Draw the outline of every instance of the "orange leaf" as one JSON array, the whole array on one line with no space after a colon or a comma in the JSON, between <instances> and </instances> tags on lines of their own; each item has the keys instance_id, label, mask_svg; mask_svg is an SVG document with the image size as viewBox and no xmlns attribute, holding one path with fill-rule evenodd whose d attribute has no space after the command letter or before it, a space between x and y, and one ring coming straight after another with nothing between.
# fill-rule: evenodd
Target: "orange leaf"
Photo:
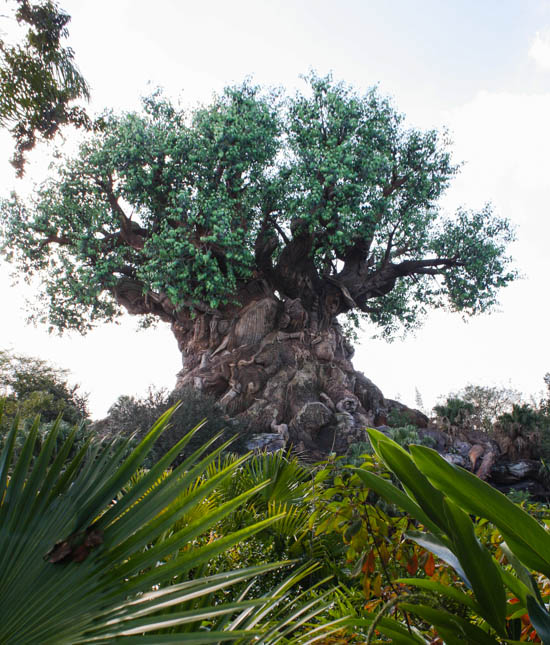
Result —
<instances>
[{"instance_id":1,"label":"orange leaf","mask_svg":"<svg viewBox=\"0 0 550 645\"><path fill-rule=\"evenodd\" d=\"M409 574L409 575L414 576L418 569L418 559L416 553L414 553L412 558L407 562L407 570Z\"/></svg>"},{"instance_id":2,"label":"orange leaf","mask_svg":"<svg viewBox=\"0 0 550 645\"><path fill-rule=\"evenodd\" d=\"M435 571L435 564L433 555L430 553L425 563L424 568L426 575L430 577L434 575Z\"/></svg>"},{"instance_id":3,"label":"orange leaf","mask_svg":"<svg viewBox=\"0 0 550 645\"><path fill-rule=\"evenodd\" d=\"M371 549L371 550L368 555L366 561L366 572L370 573L374 573L375 569L375 556L374 549Z\"/></svg>"}]
</instances>

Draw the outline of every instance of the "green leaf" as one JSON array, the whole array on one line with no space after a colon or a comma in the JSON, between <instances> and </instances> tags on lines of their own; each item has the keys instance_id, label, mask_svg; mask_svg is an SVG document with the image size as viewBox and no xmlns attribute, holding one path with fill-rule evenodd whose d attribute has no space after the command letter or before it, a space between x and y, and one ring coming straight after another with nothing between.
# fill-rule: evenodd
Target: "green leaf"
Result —
<instances>
[{"instance_id":1,"label":"green leaf","mask_svg":"<svg viewBox=\"0 0 550 645\"><path fill-rule=\"evenodd\" d=\"M376 629L386 636L392 639L392 642L398 645L410 645L413 643L420 645L426 645L427 641L414 631L410 632L404 624L388 616L382 616L378 621ZM344 620L343 625L356 629L361 627L369 629L373 621L377 618L377 614L372 613L366 618L359 618L351 617Z\"/></svg>"},{"instance_id":2,"label":"green leaf","mask_svg":"<svg viewBox=\"0 0 550 645\"><path fill-rule=\"evenodd\" d=\"M506 601L506 593L498 570L489 552L477 539L472 522L468 515L450 500L445 500L446 513L449 527L453 529L450 535L453 542L453 548L471 584L477 600L482 609L481 616L501 635L505 635Z\"/></svg>"},{"instance_id":3,"label":"green leaf","mask_svg":"<svg viewBox=\"0 0 550 645\"><path fill-rule=\"evenodd\" d=\"M527 597L527 607L530 620L538 635L541 638L543 645L550 645L550 615L545 606L540 604L536 599L531 596Z\"/></svg>"},{"instance_id":4,"label":"green leaf","mask_svg":"<svg viewBox=\"0 0 550 645\"><path fill-rule=\"evenodd\" d=\"M472 474L461 468L448 463L433 450L422 446L411 446L411 453L415 463L437 488L450 498L459 506L467 512L490 520L501 532L509 547L524 564L550 577L550 535L537 521L495 489Z\"/></svg>"},{"instance_id":5,"label":"green leaf","mask_svg":"<svg viewBox=\"0 0 550 645\"><path fill-rule=\"evenodd\" d=\"M441 596L446 596L454 601L459 603L467 607L480 616L482 613L482 609L475 599L450 584L444 584L425 578L401 578L395 580L395 583L401 583L430 591L436 593Z\"/></svg>"},{"instance_id":6,"label":"green leaf","mask_svg":"<svg viewBox=\"0 0 550 645\"><path fill-rule=\"evenodd\" d=\"M431 521L418 504L408 496L388 481L364 469L350 467L366 485L387 501L396 505L418 521L425 527L433 532L440 533L439 527Z\"/></svg>"},{"instance_id":7,"label":"green leaf","mask_svg":"<svg viewBox=\"0 0 550 645\"><path fill-rule=\"evenodd\" d=\"M430 551L453 568L461 578L469 589L473 588L458 558L446 545L433 535L427 533L415 531L410 531L405 534L407 538L412 540L424 548Z\"/></svg>"},{"instance_id":8,"label":"green leaf","mask_svg":"<svg viewBox=\"0 0 550 645\"><path fill-rule=\"evenodd\" d=\"M459 616L453 615L443 610L435 609L431 607L424 605L408 603L401 603L401 608L415 614L435 627L439 633L449 645L463 645L464 641L477 645L498 645L499 641L482 629Z\"/></svg>"},{"instance_id":9,"label":"green leaf","mask_svg":"<svg viewBox=\"0 0 550 645\"><path fill-rule=\"evenodd\" d=\"M377 438L377 450L384 462L397 476L407 491L414 499L434 524L442 531L446 531L445 512L442 493L431 485L426 476L422 474L408 453L394 442L383 436ZM373 431L369 429L369 436L374 437Z\"/></svg>"}]
</instances>

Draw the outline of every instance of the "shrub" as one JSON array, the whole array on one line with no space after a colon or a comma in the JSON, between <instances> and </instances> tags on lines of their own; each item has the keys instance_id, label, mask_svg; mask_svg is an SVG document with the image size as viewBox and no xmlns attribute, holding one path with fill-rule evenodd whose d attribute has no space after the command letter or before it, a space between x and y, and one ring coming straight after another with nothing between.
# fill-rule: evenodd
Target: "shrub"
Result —
<instances>
[{"instance_id":1,"label":"shrub","mask_svg":"<svg viewBox=\"0 0 550 645\"><path fill-rule=\"evenodd\" d=\"M401 595L397 595L378 614L369 616L371 637L375 629L389 636L404 625L383 614L396 606L419 617L448 643L463 642L494 644L523 641L538 642L537 635L546 643L550 635L550 616L544 598L548 594L542 577L533 577L532 569L548 578L550 574L550 537L545 526L486 483L465 470L450 464L434 451L423 446L411 446L411 455L375 429L368 431L377 456L403 485L403 492L385 479L365 469L353 469L365 486L400 507L419 523L423 530L408 531L407 537L453 567L461 580L461 584L443 584L435 579L403 578L394 581L401 584ZM444 609L446 599L460 603L467 611L464 618ZM408 642L425 643L420 634Z\"/></svg>"},{"instance_id":2,"label":"shrub","mask_svg":"<svg viewBox=\"0 0 550 645\"><path fill-rule=\"evenodd\" d=\"M207 423L202 425L186 446L185 452L175 459L177 463L224 430L224 440L230 437L237 437L231 446L232 451L241 454L246 452L246 440L249 430L241 423L236 423L227 417L217 405L215 399L191 387L187 387L174 394L162 389L156 390L150 388L148 394L141 398L123 395L109 409L108 418L96 425L100 434L107 437L126 436L136 433L138 439L144 436L155 420L177 403L180 403L171 418L170 426L150 452L149 463L153 463L159 459L188 432L188 429L196 426L206 419ZM222 439L218 439L209 449L212 450L221 444Z\"/></svg>"},{"instance_id":3,"label":"shrub","mask_svg":"<svg viewBox=\"0 0 550 645\"><path fill-rule=\"evenodd\" d=\"M466 428L468 425L474 413L474 405L460 398L451 396L446 399L445 403L434 406L434 412L442 423L450 429L451 427Z\"/></svg>"}]
</instances>

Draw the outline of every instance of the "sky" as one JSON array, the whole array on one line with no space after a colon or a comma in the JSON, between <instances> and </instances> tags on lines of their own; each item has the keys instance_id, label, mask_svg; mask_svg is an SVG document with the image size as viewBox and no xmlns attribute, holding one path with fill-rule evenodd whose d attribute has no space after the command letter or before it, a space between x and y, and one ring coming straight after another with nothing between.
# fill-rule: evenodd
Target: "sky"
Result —
<instances>
[{"instance_id":1,"label":"sky","mask_svg":"<svg viewBox=\"0 0 550 645\"><path fill-rule=\"evenodd\" d=\"M373 338L376 328L363 327L353 364L380 387L385 395L415 407L419 392L424 409L430 409L439 398L468 384L511 386L534 398L543 390L543 375L550 370L548 275L550 271L550 0L463 0L456 2L433 0L341 0L337 3L315 0L178 0L60 0L60 4L71 16L69 44L73 48L79 68L91 86L90 112L138 110L141 97L160 85L167 95L191 106L208 101L213 93L250 75L256 83L293 90L301 85L300 76L313 69L322 75L329 72L363 92L375 85L406 115L409 126L450 130L454 162L462 162L462 170L442 201L443 210L451 212L460 205L477 210L489 201L498 215L511 219L518 239L510 249L522 278L503 290L496 311L463 321L461 315L433 312L420 330L392 343ZM143 395L149 386L172 388L182 362L168 325L140 332L136 319L126 315L120 324L104 324L83 337L74 332L58 338L26 324L26 300L32 300L34 290L12 285L9 266L0 265L0 347L46 359L70 371L70 379L88 393L92 415L100 419L120 394ZM27 195L46 175L51 146L32 152L25 179L16 181L10 163L10 139L0 132L0 197L14 190ZM64 150L76 149L78 135L68 131L56 144Z\"/></svg>"}]
</instances>

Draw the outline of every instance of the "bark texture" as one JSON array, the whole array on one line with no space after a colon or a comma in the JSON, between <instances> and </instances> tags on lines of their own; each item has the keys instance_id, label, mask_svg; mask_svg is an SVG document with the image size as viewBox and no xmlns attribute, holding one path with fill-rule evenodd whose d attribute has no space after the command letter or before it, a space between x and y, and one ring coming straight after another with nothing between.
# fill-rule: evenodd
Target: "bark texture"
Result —
<instances>
[{"instance_id":1,"label":"bark texture","mask_svg":"<svg viewBox=\"0 0 550 645\"><path fill-rule=\"evenodd\" d=\"M326 454L332 450L344 452L350 443L365 439L364 428L382 420L389 410L382 393L368 378L354 370L351 360L354 350L343 336L342 331L334 316L327 319L326 302L321 310L306 309L299 298L282 298L261 281L250 284L239 295L239 304L216 311L204 311L193 316L180 311L171 325L183 357L183 367L178 375L176 389L189 385L210 394L214 394L229 416L244 419L250 423L255 433L277 433L284 442L311 453Z\"/></svg>"}]
</instances>

